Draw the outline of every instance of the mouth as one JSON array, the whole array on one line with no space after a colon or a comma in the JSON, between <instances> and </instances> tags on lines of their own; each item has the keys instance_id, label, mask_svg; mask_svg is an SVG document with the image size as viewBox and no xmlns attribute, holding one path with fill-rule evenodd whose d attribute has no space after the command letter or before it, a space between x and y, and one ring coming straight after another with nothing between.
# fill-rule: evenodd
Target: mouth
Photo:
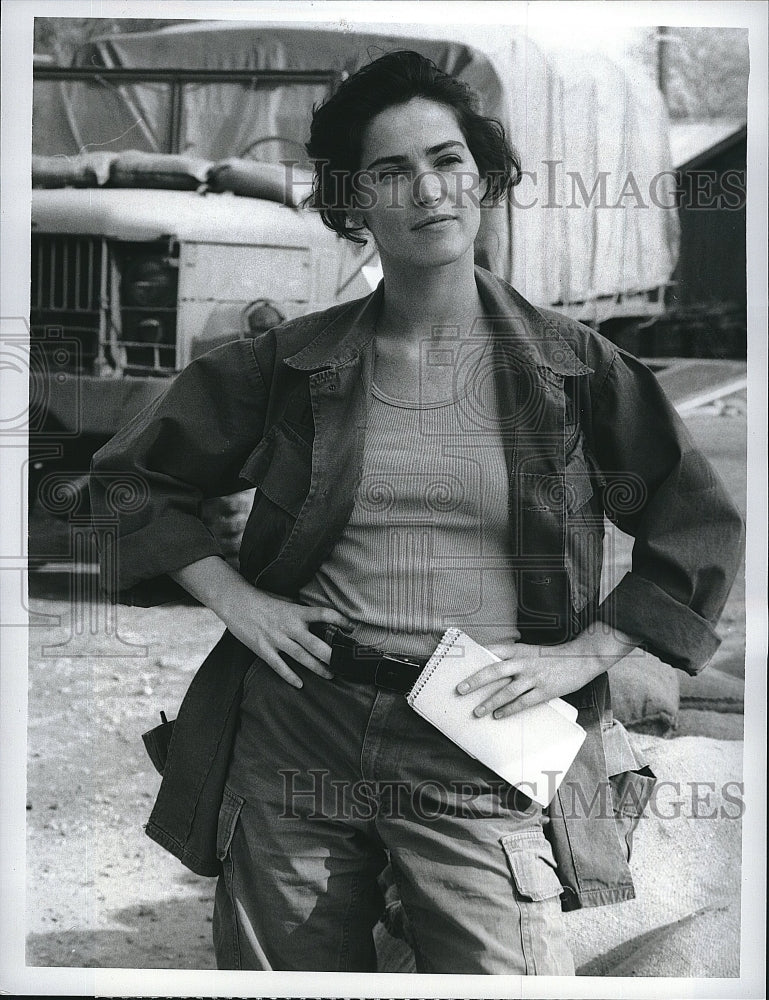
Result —
<instances>
[{"instance_id":1,"label":"mouth","mask_svg":"<svg viewBox=\"0 0 769 1000\"><path fill-rule=\"evenodd\" d=\"M442 214L433 216L421 221L412 227L413 232L451 221L456 221L456 216L448 214Z\"/></svg>"}]
</instances>

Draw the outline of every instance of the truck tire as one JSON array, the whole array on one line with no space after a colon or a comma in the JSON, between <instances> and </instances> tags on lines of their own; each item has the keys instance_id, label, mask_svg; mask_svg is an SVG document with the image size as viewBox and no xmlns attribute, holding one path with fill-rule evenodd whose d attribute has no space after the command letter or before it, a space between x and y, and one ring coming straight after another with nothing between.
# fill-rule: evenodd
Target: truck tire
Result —
<instances>
[{"instance_id":1,"label":"truck tire","mask_svg":"<svg viewBox=\"0 0 769 1000\"><path fill-rule=\"evenodd\" d=\"M254 490L250 490L206 501L203 503L202 515L204 523L216 538L220 545L225 558L230 564L237 567L240 544L247 519L253 502Z\"/></svg>"}]
</instances>

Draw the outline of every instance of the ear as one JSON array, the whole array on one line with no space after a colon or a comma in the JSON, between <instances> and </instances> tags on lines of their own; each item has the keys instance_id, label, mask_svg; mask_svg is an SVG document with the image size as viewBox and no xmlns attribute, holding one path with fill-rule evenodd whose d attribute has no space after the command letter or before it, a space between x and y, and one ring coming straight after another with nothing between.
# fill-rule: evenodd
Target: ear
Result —
<instances>
[{"instance_id":1,"label":"ear","mask_svg":"<svg viewBox=\"0 0 769 1000\"><path fill-rule=\"evenodd\" d=\"M366 228L365 218L363 214L360 210L350 209L346 213L348 223L355 228Z\"/></svg>"}]
</instances>

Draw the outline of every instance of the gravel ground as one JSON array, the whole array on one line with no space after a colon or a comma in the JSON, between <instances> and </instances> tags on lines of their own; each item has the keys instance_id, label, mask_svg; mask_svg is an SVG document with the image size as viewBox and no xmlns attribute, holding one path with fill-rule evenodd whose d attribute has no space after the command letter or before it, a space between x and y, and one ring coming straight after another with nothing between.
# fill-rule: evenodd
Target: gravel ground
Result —
<instances>
[{"instance_id":1,"label":"gravel ground","mask_svg":"<svg viewBox=\"0 0 769 1000\"><path fill-rule=\"evenodd\" d=\"M27 964L33 966L212 969L211 917L214 880L196 877L144 836L143 828L160 780L145 754L139 735L157 723L160 708L173 717L195 668L222 632L214 614L198 607L173 606L151 609L117 608L116 627L96 597L94 576L80 576L76 598L71 602L67 576L42 571L30 577L30 603L34 627L30 628L28 766L28 843ZM744 460L746 436L744 405L737 402L695 413L686 422L744 511L746 479ZM743 674L745 590L741 576L735 585L721 626L725 641L718 658L719 668L738 676ZM618 566L628 557L624 541L615 552Z\"/></svg>"}]
</instances>

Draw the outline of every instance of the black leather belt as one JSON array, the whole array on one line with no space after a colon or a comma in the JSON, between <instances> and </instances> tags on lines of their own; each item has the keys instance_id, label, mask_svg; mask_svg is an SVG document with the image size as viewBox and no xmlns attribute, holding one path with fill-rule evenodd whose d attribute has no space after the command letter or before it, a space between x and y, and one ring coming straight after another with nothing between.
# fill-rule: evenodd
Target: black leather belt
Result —
<instances>
[{"instance_id":1,"label":"black leather belt","mask_svg":"<svg viewBox=\"0 0 769 1000\"><path fill-rule=\"evenodd\" d=\"M374 647L359 644L343 631L335 626L319 623L309 628L332 647L332 654L329 668L334 675L353 683L372 684L384 690L407 694L414 685L428 658L387 653Z\"/></svg>"}]
</instances>

